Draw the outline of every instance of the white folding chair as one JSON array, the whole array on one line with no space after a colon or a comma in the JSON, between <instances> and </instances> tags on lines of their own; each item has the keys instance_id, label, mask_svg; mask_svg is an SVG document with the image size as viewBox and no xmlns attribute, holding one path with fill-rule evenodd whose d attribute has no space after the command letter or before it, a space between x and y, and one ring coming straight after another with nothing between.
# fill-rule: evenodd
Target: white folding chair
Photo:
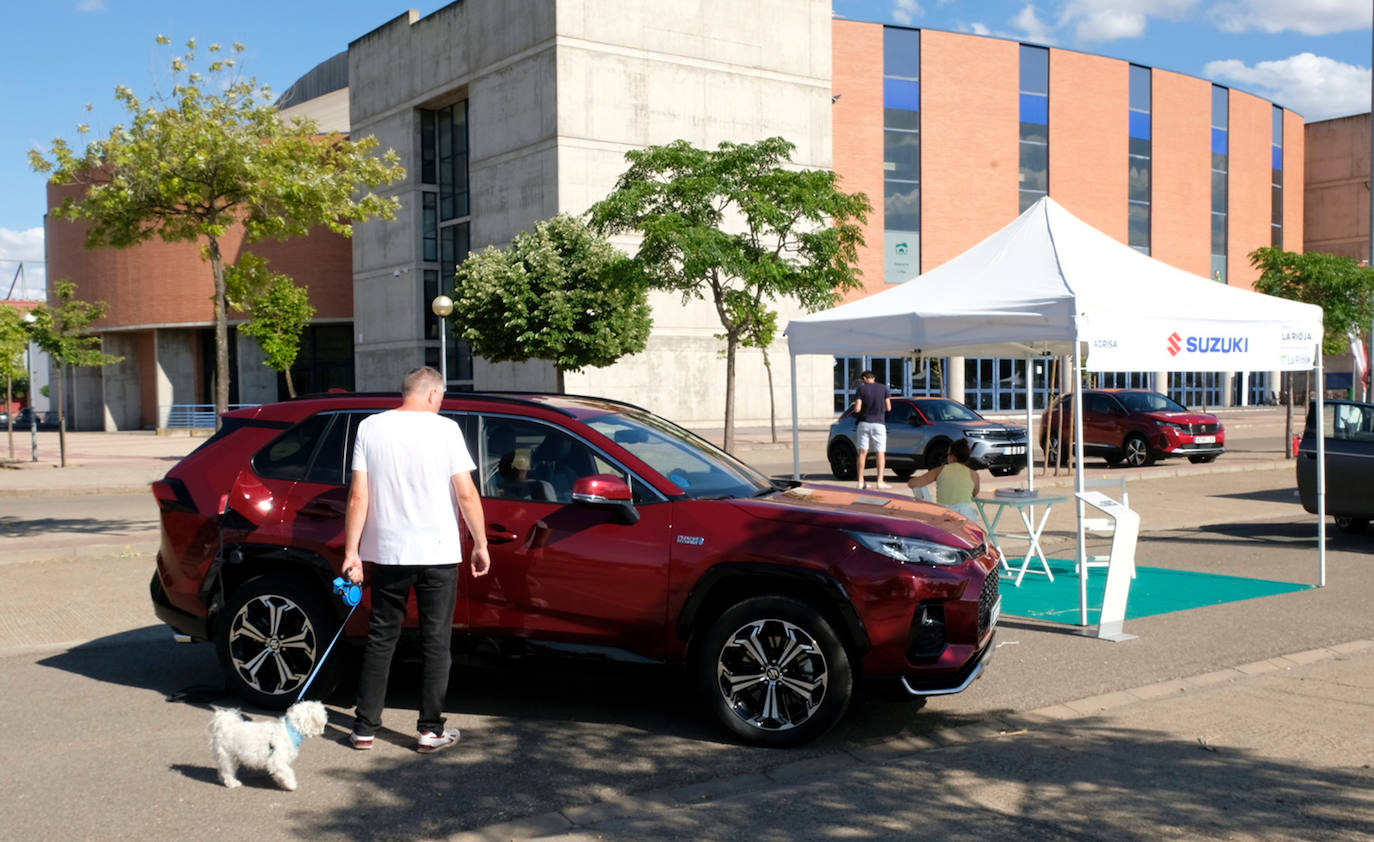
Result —
<instances>
[{"instance_id":1,"label":"white folding chair","mask_svg":"<svg viewBox=\"0 0 1374 842\"><path fill-rule=\"evenodd\" d=\"M1124 507L1129 508L1129 498L1127 488L1127 481L1123 478L1084 478L1085 490L1096 490L1116 500ZM1115 521L1109 517L1085 517L1083 522L1085 534L1090 534L1096 537L1110 538L1115 530ZM1108 567L1111 559L1110 553L1085 555L1084 568ZM1133 579L1137 575L1133 565L1130 573Z\"/></svg>"}]
</instances>

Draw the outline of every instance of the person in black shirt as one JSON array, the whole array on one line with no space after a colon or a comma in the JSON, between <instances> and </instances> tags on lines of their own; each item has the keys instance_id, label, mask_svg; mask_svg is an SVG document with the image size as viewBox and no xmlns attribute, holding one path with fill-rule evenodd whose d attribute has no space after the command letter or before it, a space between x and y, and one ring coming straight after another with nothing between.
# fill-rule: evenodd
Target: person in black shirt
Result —
<instances>
[{"instance_id":1,"label":"person in black shirt","mask_svg":"<svg viewBox=\"0 0 1374 842\"><path fill-rule=\"evenodd\" d=\"M857 460L858 488L866 488L865 473L867 456L870 449L876 450L877 479L874 485L878 489L884 489L886 432L885 423L886 413L891 410L889 391L885 385L876 383L874 371L866 370L861 373L862 383L858 386L855 407L855 414L858 422L856 433L858 452Z\"/></svg>"}]
</instances>

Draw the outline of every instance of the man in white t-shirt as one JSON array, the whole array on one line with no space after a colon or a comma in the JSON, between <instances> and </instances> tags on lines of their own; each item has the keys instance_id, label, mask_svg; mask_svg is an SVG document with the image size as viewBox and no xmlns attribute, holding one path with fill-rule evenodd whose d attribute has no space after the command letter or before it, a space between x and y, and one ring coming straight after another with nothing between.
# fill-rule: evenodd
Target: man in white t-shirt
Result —
<instances>
[{"instance_id":1,"label":"man in white t-shirt","mask_svg":"<svg viewBox=\"0 0 1374 842\"><path fill-rule=\"evenodd\" d=\"M417 751L430 754L458 741L458 729L444 729L443 711L451 661L450 647L461 551L458 512L467 526L474 543L471 556L473 576L485 575L490 567L481 499L470 474L475 466L456 423L438 414L445 391L441 375L431 367L420 367L406 374L400 408L365 418L359 426L353 452L351 486L346 511L343 575L356 584L363 581L362 560L371 562L371 621L358 682L356 721L349 741L356 749L370 749L381 720L390 666L405 615L410 590L415 591L423 653Z\"/></svg>"}]
</instances>

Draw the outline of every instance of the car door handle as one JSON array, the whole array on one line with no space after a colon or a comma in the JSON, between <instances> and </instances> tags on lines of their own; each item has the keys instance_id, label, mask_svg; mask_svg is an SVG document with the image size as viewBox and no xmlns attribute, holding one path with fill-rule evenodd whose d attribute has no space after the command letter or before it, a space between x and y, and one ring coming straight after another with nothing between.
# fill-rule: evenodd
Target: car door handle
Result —
<instances>
[{"instance_id":1,"label":"car door handle","mask_svg":"<svg viewBox=\"0 0 1374 842\"><path fill-rule=\"evenodd\" d=\"M508 530L503 526L498 524L493 524L487 528L487 537L489 543L506 543L518 540L519 536L515 533Z\"/></svg>"}]
</instances>

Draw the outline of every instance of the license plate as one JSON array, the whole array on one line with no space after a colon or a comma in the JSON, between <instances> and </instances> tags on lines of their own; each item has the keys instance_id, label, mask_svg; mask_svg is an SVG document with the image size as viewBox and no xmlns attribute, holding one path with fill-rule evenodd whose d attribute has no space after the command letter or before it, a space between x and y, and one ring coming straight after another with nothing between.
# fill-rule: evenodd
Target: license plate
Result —
<instances>
[{"instance_id":1,"label":"license plate","mask_svg":"<svg viewBox=\"0 0 1374 842\"><path fill-rule=\"evenodd\" d=\"M1194 437L1194 443L1201 444L1210 444L1215 443L1216 439L1215 435L1200 435Z\"/></svg>"},{"instance_id":2,"label":"license plate","mask_svg":"<svg viewBox=\"0 0 1374 842\"><path fill-rule=\"evenodd\" d=\"M993 608L990 615L989 624L988 624L990 628L996 625L1000 616L1000 612L1002 603L1002 597L999 595L998 599Z\"/></svg>"},{"instance_id":3,"label":"license plate","mask_svg":"<svg viewBox=\"0 0 1374 842\"><path fill-rule=\"evenodd\" d=\"M1003 453L1006 455L1024 455L1026 451L1025 446L1008 446L1003 448Z\"/></svg>"}]
</instances>

